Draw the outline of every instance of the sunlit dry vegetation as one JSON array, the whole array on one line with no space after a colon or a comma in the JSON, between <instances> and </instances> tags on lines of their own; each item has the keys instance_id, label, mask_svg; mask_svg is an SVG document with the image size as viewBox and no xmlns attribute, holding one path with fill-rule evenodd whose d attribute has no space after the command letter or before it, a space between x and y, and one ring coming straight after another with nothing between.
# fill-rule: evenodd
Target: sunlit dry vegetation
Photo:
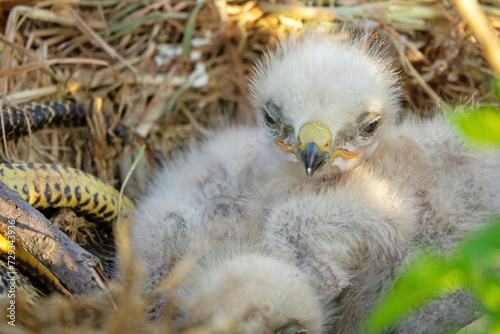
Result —
<instances>
[{"instance_id":1,"label":"sunlit dry vegetation","mask_svg":"<svg viewBox=\"0 0 500 334\"><path fill-rule=\"evenodd\" d=\"M313 0L309 1L277 0L273 1L187 0L73 0L54 1L23 0L19 1L0 1L0 105L7 106L24 102L49 100L56 101L71 100L86 104L102 99L102 104L87 127L49 129L12 141L1 140L0 158L8 162L26 161L65 164L90 173L119 188L141 147L147 142L145 164L138 167L138 175L130 181L125 193L136 195L144 191L147 180L142 177L155 168L158 158L169 157L187 144L216 129L235 123L252 123L253 117L247 98L247 84L252 65L280 36L318 24L330 28L350 26L372 29L384 36L389 55L394 57L405 93L404 104L409 112L425 117L434 113L435 108L472 102L483 103L495 101L492 86L495 64L488 62L481 41L485 38L476 34L451 1L416 0L412 1ZM58 296L52 299L38 301L35 309L27 303L19 303L15 333L60 333L160 332L167 332L175 312L175 302L158 324L147 323L146 305L149 297L137 298L137 279L142 273L129 250L127 236L121 235L117 244L130 280L113 284L99 295L68 299ZM65 231L80 243L104 249L106 258L114 255L110 228L78 223ZM500 3L486 0L479 4L495 34L500 28ZM125 126L128 135L120 136L108 129L119 123ZM210 329L188 328L188 333L206 333ZM174 289L180 274L167 283L169 289ZM12 326L1 328L14 332ZM122 232L128 230L124 221Z\"/></svg>"}]
</instances>

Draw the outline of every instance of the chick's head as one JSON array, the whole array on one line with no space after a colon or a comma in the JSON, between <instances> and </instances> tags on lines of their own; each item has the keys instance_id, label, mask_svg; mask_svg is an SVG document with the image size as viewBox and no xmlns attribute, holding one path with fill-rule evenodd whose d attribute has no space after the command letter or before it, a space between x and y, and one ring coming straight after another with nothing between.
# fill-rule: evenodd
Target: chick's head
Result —
<instances>
[{"instance_id":1,"label":"chick's head","mask_svg":"<svg viewBox=\"0 0 500 334\"><path fill-rule=\"evenodd\" d=\"M323 33L308 32L297 38L289 37L281 41L276 50L270 52L256 65L250 88L252 102L258 124L265 130L277 147L269 147L283 162L291 159L302 164L308 176L325 171L347 171L355 167L368 158L375 150L386 128L394 124L399 108L399 90L397 86L397 77L391 68L391 64L383 55L380 44L368 46L368 34L361 34L356 37L344 38L345 32L335 35Z\"/></svg>"}]
</instances>

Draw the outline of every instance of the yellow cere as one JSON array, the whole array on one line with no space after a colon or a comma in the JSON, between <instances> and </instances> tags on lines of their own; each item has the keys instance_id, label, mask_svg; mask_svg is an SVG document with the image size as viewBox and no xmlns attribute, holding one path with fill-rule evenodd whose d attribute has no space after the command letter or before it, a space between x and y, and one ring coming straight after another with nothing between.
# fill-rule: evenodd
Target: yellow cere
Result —
<instances>
[{"instance_id":1,"label":"yellow cere","mask_svg":"<svg viewBox=\"0 0 500 334\"><path fill-rule=\"evenodd\" d=\"M304 150L307 145L311 143L315 143L321 151L329 152L332 141L332 137L331 133L328 128L325 124L319 121L314 121L303 125L299 132L298 136L299 144L299 149Z\"/></svg>"}]
</instances>

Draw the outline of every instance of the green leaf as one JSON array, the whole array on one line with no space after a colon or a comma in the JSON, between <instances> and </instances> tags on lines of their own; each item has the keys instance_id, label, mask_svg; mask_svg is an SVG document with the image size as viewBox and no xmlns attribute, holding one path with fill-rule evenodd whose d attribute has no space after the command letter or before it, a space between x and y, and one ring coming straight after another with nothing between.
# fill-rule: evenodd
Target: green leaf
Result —
<instances>
[{"instance_id":1,"label":"green leaf","mask_svg":"<svg viewBox=\"0 0 500 334\"><path fill-rule=\"evenodd\" d=\"M500 314L500 278L498 272L500 265L500 219L496 219L483 229L473 234L463 241L453 254L447 257L438 254L436 250L431 251L417 255L416 259L406 267L392 289L380 301L366 322L367 331L375 333L386 329L431 298L437 296L441 293L454 291L462 285L467 286L480 299L490 315ZM497 322L492 322L492 327L497 326Z\"/></svg>"},{"instance_id":2,"label":"green leaf","mask_svg":"<svg viewBox=\"0 0 500 334\"><path fill-rule=\"evenodd\" d=\"M497 101L498 100L500 99L500 79L496 77L492 77L490 81L488 83L489 89L492 95L496 97Z\"/></svg>"},{"instance_id":3,"label":"green leaf","mask_svg":"<svg viewBox=\"0 0 500 334\"><path fill-rule=\"evenodd\" d=\"M457 334L480 334L485 333L483 334L489 333L488 328L490 328L491 324L491 319L487 316L482 316L482 317L476 320L456 333Z\"/></svg>"},{"instance_id":4,"label":"green leaf","mask_svg":"<svg viewBox=\"0 0 500 334\"><path fill-rule=\"evenodd\" d=\"M453 257L455 262L462 272L466 286L476 294L484 305L491 311L500 312L500 277L498 271L500 267L500 219L496 219L479 232L475 233L465 240L455 253Z\"/></svg>"},{"instance_id":5,"label":"green leaf","mask_svg":"<svg viewBox=\"0 0 500 334\"><path fill-rule=\"evenodd\" d=\"M366 328L368 333L376 333L385 330L397 321L401 319L412 310L421 305L426 301L435 296L441 291L446 291L450 292L455 290L460 286L461 280L461 274L453 262L435 254L431 253L423 253L418 256L416 261L412 262L403 272L391 290L380 301L373 312L366 321Z\"/></svg>"},{"instance_id":6,"label":"green leaf","mask_svg":"<svg viewBox=\"0 0 500 334\"><path fill-rule=\"evenodd\" d=\"M500 266L500 219L495 219L484 227L485 228L471 235L461 243L461 245L454 254L455 261L459 262L464 265L468 265L476 267L475 270L481 269L496 268Z\"/></svg>"},{"instance_id":7,"label":"green leaf","mask_svg":"<svg viewBox=\"0 0 500 334\"><path fill-rule=\"evenodd\" d=\"M184 13L171 13L151 12L142 16L133 18L116 23L109 28L109 32L113 35L106 40L111 41L119 38L134 31L144 24L152 22L160 22L165 21L171 19L180 19L184 18ZM104 30L97 33L100 35L104 35Z\"/></svg>"},{"instance_id":8,"label":"green leaf","mask_svg":"<svg viewBox=\"0 0 500 334\"><path fill-rule=\"evenodd\" d=\"M140 7L144 7L144 3L141 2L143 1L138 1L130 3L119 10L119 11L112 15L111 20L113 21L117 21L132 13Z\"/></svg>"},{"instance_id":9,"label":"green leaf","mask_svg":"<svg viewBox=\"0 0 500 334\"><path fill-rule=\"evenodd\" d=\"M134 171L138 165L146 149L146 144L144 144L141 148L133 163L126 176L124 180L120 189L119 196L119 210L118 215L120 215L121 211L122 205L123 192L127 183ZM121 221L120 220L118 216L117 222Z\"/></svg>"},{"instance_id":10,"label":"green leaf","mask_svg":"<svg viewBox=\"0 0 500 334\"><path fill-rule=\"evenodd\" d=\"M491 106L483 106L471 110L467 110L460 112L456 112L450 115L450 119L453 124L458 127L458 128L465 138L476 144L490 144L500 146L500 112L498 108Z\"/></svg>"},{"instance_id":11,"label":"green leaf","mask_svg":"<svg viewBox=\"0 0 500 334\"><path fill-rule=\"evenodd\" d=\"M194 32L196 24L196 20L198 12L200 11L204 4L204 1L200 0L198 0L196 5L187 22L184 34L182 41L182 55L186 56L188 54L191 42Z\"/></svg>"},{"instance_id":12,"label":"green leaf","mask_svg":"<svg viewBox=\"0 0 500 334\"><path fill-rule=\"evenodd\" d=\"M479 278L478 282L475 282L474 287L474 291L481 301L484 306L488 309L488 311L500 312L500 283L499 276L491 271L490 273Z\"/></svg>"}]
</instances>

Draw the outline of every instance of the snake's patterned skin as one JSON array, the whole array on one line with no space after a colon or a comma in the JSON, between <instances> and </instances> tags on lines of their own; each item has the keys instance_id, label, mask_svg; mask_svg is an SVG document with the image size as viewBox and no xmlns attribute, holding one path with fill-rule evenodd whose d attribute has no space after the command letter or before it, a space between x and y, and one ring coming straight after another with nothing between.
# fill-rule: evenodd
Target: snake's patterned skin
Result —
<instances>
[{"instance_id":1,"label":"snake's patterned skin","mask_svg":"<svg viewBox=\"0 0 500 334\"><path fill-rule=\"evenodd\" d=\"M7 296L6 301L13 300L21 294L25 297L27 302L33 304L39 298L39 293L28 280L25 276L20 273L19 270L11 270L6 262L0 261L0 296Z\"/></svg>"},{"instance_id":2,"label":"snake's patterned skin","mask_svg":"<svg viewBox=\"0 0 500 334\"><path fill-rule=\"evenodd\" d=\"M30 129L32 133L44 128L59 126L82 126L86 124L86 117L90 115L90 108L82 104L71 102L57 102L48 101L44 102L33 102L23 103L15 106L5 107L2 108L3 127L6 140L12 140L29 134Z\"/></svg>"},{"instance_id":3,"label":"snake's patterned skin","mask_svg":"<svg viewBox=\"0 0 500 334\"><path fill-rule=\"evenodd\" d=\"M3 163L0 167L0 179L9 187L15 191L32 206L38 209L55 208L70 208L86 216L92 221L111 221L118 215L119 197L119 192L113 187L104 183L94 176L73 168L53 164L27 163L19 163L15 164ZM122 197L122 206L123 210L129 210L134 206L128 197Z\"/></svg>"},{"instance_id":4,"label":"snake's patterned skin","mask_svg":"<svg viewBox=\"0 0 500 334\"><path fill-rule=\"evenodd\" d=\"M93 103L86 105L77 102L69 101L60 102L46 101L42 102L31 102L23 103L13 106L2 106L0 122L0 140L3 140L4 132L6 141L17 139L30 133L34 133L42 129L58 127L79 127L87 124L88 119L92 117L93 111L92 107ZM110 127L111 132L116 136L123 139L127 138L129 134L128 128L123 123L114 121L107 116L104 116L104 121L106 125Z\"/></svg>"},{"instance_id":5,"label":"snake's patterned skin","mask_svg":"<svg viewBox=\"0 0 500 334\"><path fill-rule=\"evenodd\" d=\"M0 277L2 281L13 277L16 269L34 280L48 292L57 291L66 296L71 296L71 293L67 289L63 287L59 280L40 262L23 249L17 245L11 246L7 239L0 234L0 263L5 265L6 272L2 269ZM32 285L23 277L18 274L18 278L22 281L20 283L16 282L16 284L23 284L26 288L30 295L35 292L34 287L32 290L27 287ZM0 283L0 296L5 288ZM14 251L9 254L9 249Z\"/></svg>"},{"instance_id":6,"label":"snake's patterned skin","mask_svg":"<svg viewBox=\"0 0 500 334\"><path fill-rule=\"evenodd\" d=\"M37 209L57 208L70 208L85 216L88 220L96 222L109 222L118 216L120 198L119 193L113 186L105 184L94 176L73 168L51 164L29 163L0 163L0 180L17 193L30 204ZM0 140L13 140L45 128L54 127L73 127L84 126L92 115L92 108L76 102L31 102L2 108L0 122ZM16 247L16 268L45 288L48 292L57 291L67 296L71 295L53 274L31 255L20 247ZM7 261L9 243L0 233L0 260ZM113 134L125 139L128 133L126 127L120 123L114 123ZM133 202L123 195L121 206L123 212L133 209ZM7 280L12 274L5 272L5 264L0 261L1 268L0 275L0 283ZM0 284L0 299L6 287L6 284ZM113 123L105 117L105 122L109 125ZM27 286L29 281L24 280Z\"/></svg>"}]
</instances>

